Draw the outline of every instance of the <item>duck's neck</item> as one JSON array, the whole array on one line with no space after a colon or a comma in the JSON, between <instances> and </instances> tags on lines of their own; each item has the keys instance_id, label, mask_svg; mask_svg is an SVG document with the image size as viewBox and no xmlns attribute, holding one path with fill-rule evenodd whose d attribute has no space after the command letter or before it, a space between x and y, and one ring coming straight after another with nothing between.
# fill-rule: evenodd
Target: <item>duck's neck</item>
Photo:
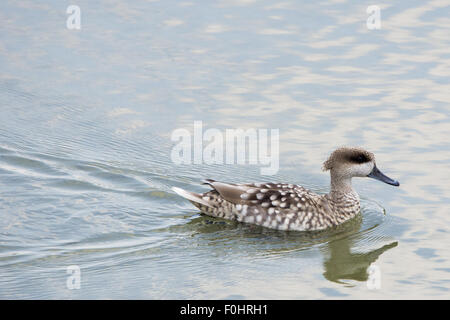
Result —
<instances>
[{"instance_id":1,"label":"duck's neck","mask_svg":"<svg viewBox=\"0 0 450 320\"><path fill-rule=\"evenodd\" d=\"M344 177L337 175L333 172L331 172L331 186L330 195L338 195L340 196L348 194L351 195L357 194L356 193L352 186L351 179L352 178Z\"/></svg>"},{"instance_id":2,"label":"duck's neck","mask_svg":"<svg viewBox=\"0 0 450 320\"><path fill-rule=\"evenodd\" d=\"M345 221L355 216L360 210L360 200L359 196L356 191L352 187L351 178L347 178L342 176L335 175L332 171L331 176L331 189L328 195L332 211L335 215L336 219L341 222Z\"/></svg>"}]
</instances>

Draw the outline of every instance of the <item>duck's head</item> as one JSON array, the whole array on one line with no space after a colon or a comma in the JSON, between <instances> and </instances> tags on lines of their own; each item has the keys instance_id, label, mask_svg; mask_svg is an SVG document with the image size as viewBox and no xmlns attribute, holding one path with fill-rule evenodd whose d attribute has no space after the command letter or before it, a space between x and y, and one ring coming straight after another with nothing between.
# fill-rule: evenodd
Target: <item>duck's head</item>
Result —
<instances>
[{"instance_id":1,"label":"duck's head","mask_svg":"<svg viewBox=\"0 0 450 320\"><path fill-rule=\"evenodd\" d=\"M328 159L323 165L323 170L330 170L332 178L340 180L349 180L353 177L368 177L373 178L394 186L400 186L399 182L388 177L381 172L376 166L374 154L364 149L357 147L341 147L333 152Z\"/></svg>"}]
</instances>

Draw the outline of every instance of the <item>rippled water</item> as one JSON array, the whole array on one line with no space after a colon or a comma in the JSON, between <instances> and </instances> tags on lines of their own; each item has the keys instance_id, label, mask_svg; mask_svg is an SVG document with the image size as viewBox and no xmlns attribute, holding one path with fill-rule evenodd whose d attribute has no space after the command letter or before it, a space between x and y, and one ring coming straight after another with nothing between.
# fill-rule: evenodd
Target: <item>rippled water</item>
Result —
<instances>
[{"instance_id":1,"label":"rippled water","mask_svg":"<svg viewBox=\"0 0 450 320\"><path fill-rule=\"evenodd\" d=\"M407 298L450 298L449 234L450 212L450 143L450 1L381 2L381 30L369 30L366 26L368 2L339 0L314 2L228 1L76 1L81 10L81 30L66 29L66 4L57 2L1 1L0 22L3 31L0 46L0 298L85 298L192 299ZM201 216L190 203L171 192L173 186L202 191L199 181L205 177L232 182L283 181L301 184L317 192L328 192L329 175L321 171L321 164L336 146L362 145L376 154L379 169L402 183L399 189L370 179L357 179L354 183L362 198L362 216L334 230L314 233L283 232ZM280 169L275 176L261 176L258 165L175 165L169 156L172 148L171 134L177 127L192 130L194 121L202 121L205 128L280 128ZM69 290L67 267L76 265L81 269L81 288ZM374 289L367 281L371 270L377 270L381 286Z\"/></svg>"}]
</instances>

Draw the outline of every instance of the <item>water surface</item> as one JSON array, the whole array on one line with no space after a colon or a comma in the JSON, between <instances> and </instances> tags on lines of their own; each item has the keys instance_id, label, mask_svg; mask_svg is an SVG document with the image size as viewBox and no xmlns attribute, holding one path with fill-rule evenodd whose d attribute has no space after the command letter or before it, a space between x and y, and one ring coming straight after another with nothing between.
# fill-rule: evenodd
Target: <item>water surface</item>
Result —
<instances>
[{"instance_id":1,"label":"water surface","mask_svg":"<svg viewBox=\"0 0 450 320\"><path fill-rule=\"evenodd\" d=\"M450 298L449 232L450 126L450 1L377 2L381 9L381 30L368 30L366 9L373 2L340 0L315 2L229 1L76 1L81 10L81 30L68 30L66 24L68 2L2 1L0 5L0 67L0 299L97 299L101 298L150 299L303 299L352 298L357 299ZM301 184L321 194L329 190L329 175L321 171L321 164L336 146L360 144L376 154L379 169L402 183L399 189L371 179L355 179L354 185L362 197L362 216L335 230L315 233L283 232L205 217L170 190L174 186L202 192L199 182L203 177L233 182L282 181ZM172 131L179 128L193 129L193 121L202 121L205 128L280 128L280 168L276 176L261 176L258 165L175 165L170 159ZM66 286L68 265L81 267L81 288L71 290ZM373 267L380 272L380 287L375 289L366 283Z\"/></svg>"}]
</instances>

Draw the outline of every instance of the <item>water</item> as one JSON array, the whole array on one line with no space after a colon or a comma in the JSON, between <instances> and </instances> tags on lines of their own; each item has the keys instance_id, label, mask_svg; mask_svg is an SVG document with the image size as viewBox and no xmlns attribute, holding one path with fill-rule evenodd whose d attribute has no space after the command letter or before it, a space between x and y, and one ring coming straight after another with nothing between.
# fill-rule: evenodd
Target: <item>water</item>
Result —
<instances>
[{"instance_id":1,"label":"water","mask_svg":"<svg viewBox=\"0 0 450 320\"><path fill-rule=\"evenodd\" d=\"M3 1L0 5L0 24L3 30L0 45L0 299L55 299L135 298L140 299L203 299L450 298L449 199L450 5L449 1L381 2L381 30L369 30L366 25L368 1L280 2L245 0L241 1L138 1L131 3L116 1L76 1L81 10L81 31L66 28L68 2ZM281 232L202 216L186 201L170 191L173 186L202 191L199 181L205 177L232 182L283 181L301 184L317 192L328 192L329 175L321 171L321 164L336 146L360 144L376 154L379 169L402 184L399 189L371 179L355 179L354 184L362 199L362 216L336 230L314 233ZM192 130L194 121L202 121L205 128L280 128L280 169L275 176L260 176L259 165L175 165L170 159L172 131L181 127ZM68 266L80 267L80 289L68 289Z\"/></svg>"}]
</instances>

